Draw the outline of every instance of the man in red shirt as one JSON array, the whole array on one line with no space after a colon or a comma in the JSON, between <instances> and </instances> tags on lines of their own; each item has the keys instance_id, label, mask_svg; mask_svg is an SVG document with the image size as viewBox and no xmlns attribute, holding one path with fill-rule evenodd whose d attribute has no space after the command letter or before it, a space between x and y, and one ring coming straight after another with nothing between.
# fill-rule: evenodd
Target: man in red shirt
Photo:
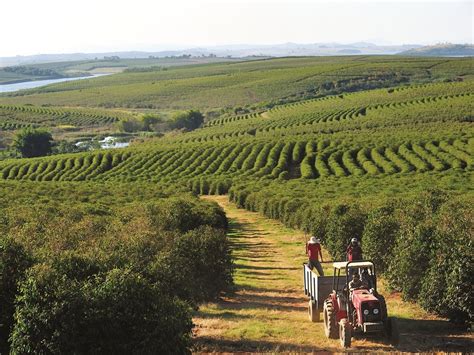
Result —
<instances>
[{"instance_id":1,"label":"man in red shirt","mask_svg":"<svg viewBox=\"0 0 474 355\"><path fill-rule=\"evenodd\" d=\"M320 262L319 261L319 256L321 260L322 263L323 261L320 242L320 241L313 236L309 240L306 245L306 252L308 256L309 260L308 262L308 266L311 270L315 267L318 272L320 276L324 276L324 273Z\"/></svg>"}]
</instances>

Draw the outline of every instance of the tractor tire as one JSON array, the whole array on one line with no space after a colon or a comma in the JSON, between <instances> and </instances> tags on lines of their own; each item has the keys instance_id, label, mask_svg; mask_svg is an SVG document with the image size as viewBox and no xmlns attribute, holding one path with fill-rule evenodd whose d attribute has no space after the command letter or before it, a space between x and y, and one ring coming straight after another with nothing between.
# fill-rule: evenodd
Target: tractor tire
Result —
<instances>
[{"instance_id":1,"label":"tractor tire","mask_svg":"<svg viewBox=\"0 0 474 355\"><path fill-rule=\"evenodd\" d=\"M345 348L350 348L351 346L352 331L350 323L346 318L340 320L339 327L339 337L341 346Z\"/></svg>"},{"instance_id":2,"label":"tractor tire","mask_svg":"<svg viewBox=\"0 0 474 355\"><path fill-rule=\"evenodd\" d=\"M334 311L333 305L331 300L326 300L324 304L323 310L324 318L324 326L325 334L327 338L336 339L339 337L339 330L336 321L336 315Z\"/></svg>"},{"instance_id":3,"label":"tractor tire","mask_svg":"<svg viewBox=\"0 0 474 355\"><path fill-rule=\"evenodd\" d=\"M399 339L400 333L399 335L398 321L396 318L392 317L388 318L387 319L385 325L385 330L387 339L390 343L393 346L397 346L399 343Z\"/></svg>"},{"instance_id":4,"label":"tractor tire","mask_svg":"<svg viewBox=\"0 0 474 355\"><path fill-rule=\"evenodd\" d=\"M320 313L318 308L317 301L309 300L308 309L308 315L311 322L319 322L320 320Z\"/></svg>"},{"instance_id":5,"label":"tractor tire","mask_svg":"<svg viewBox=\"0 0 474 355\"><path fill-rule=\"evenodd\" d=\"M387 321L388 319L388 313L386 304L385 299L383 296L379 295L378 297L380 304L380 312L382 321Z\"/></svg>"}]
</instances>

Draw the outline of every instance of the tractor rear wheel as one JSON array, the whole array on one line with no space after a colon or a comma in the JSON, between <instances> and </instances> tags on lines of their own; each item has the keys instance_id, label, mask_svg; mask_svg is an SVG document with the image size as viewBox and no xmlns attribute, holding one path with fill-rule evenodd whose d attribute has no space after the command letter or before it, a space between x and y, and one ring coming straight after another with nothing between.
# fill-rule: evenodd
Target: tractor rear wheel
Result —
<instances>
[{"instance_id":1,"label":"tractor rear wheel","mask_svg":"<svg viewBox=\"0 0 474 355\"><path fill-rule=\"evenodd\" d=\"M318 308L317 301L309 300L308 309L308 313L309 319L313 322L319 322L320 320L320 313Z\"/></svg>"},{"instance_id":2,"label":"tractor rear wheel","mask_svg":"<svg viewBox=\"0 0 474 355\"><path fill-rule=\"evenodd\" d=\"M388 318L385 323L385 334L387 338L387 339L393 346L397 346L399 343L399 333L398 322L396 318L392 317Z\"/></svg>"},{"instance_id":3,"label":"tractor rear wheel","mask_svg":"<svg viewBox=\"0 0 474 355\"><path fill-rule=\"evenodd\" d=\"M383 320L387 320L388 318L386 302L384 297L380 295L378 297L380 305L380 311L382 319Z\"/></svg>"},{"instance_id":4,"label":"tractor rear wheel","mask_svg":"<svg viewBox=\"0 0 474 355\"><path fill-rule=\"evenodd\" d=\"M333 305L331 300L326 300L324 304L323 310L324 318L324 326L325 334L327 338L336 339L339 337L337 324L336 321L336 315L334 311Z\"/></svg>"},{"instance_id":5,"label":"tractor rear wheel","mask_svg":"<svg viewBox=\"0 0 474 355\"><path fill-rule=\"evenodd\" d=\"M340 342L342 347L346 348L350 348L351 347L351 343L352 333L350 322L345 318L340 320L339 327L339 336Z\"/></svg>"}]
</instances>

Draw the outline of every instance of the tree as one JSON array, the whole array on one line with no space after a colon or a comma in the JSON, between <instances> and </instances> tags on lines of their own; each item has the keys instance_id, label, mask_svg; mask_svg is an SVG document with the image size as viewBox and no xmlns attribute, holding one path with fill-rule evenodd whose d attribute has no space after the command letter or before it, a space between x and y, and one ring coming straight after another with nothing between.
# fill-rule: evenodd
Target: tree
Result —
<instances>
[{"instance_id":1,"label":"tree","mask_svg":"<svg viewBox=\"0 0 474 355\"><path fill-rule=\"evenodd\" d=\"M194 110L190 110L185 112L179 113L174 116L174 120L172 126L178 129L184 128L189 130L193 130L201 126L204 121L204 117L202 113L198 111Z\"/></svg>"},{"instance_id":2,"label":"tree","mask_svg":"<svg viewBox=\"0 0 474 355\"><path fill-rule=\"evenodd\" d=\"M128 133L134 132L138 132L143 130L143 122L135 118L131 118L129 119L125 119L118 122L118 127L120 131L125 132L130 132Z\"/></svg>"},{"instance_id":3,"label":"tree","mask_svg":"<svg viewBox=\"0 0 474 355\"><path fill-rule=\"evenodd\" d=\"M150 114L147 114L140 118L130 118L122 120L118 122L118 127L120 131L124 132L128 132L153 131L157 125L163 122L162 118L158 116Z\"/></svg>"},{"instance_id":4,"label":"tree","mask_svg":"<svg viewBox=\"0 0 474 355\"><path fill-rule=\"evenodd\" d=\"M54 154L59 154L74 153L79 152L85 150L80 147L76 146L73 142L63 140L58 142L54 145L52 150Z\"/></svg>"},{"instance_id":5,"label":"tree","mask_svg":"<svg viewBox=\"0 0 474 355\"><path fill-rule=\"evenodd\" d=\"M152 131L155 125L163 122L162 118L158 116L150 114L145 114L142 119L143 125L143 129L146 131Z\"/></svg>"},{"instance_id":6,"label":"tree","mask_svg":"<svg viewBox=\"0 0 474 355\"><path fill-rule=\"evenodd\" d=\"M51 133L44 130L30 128L26 128L17 133L13 143L13 147L20 152L22 156L26 158L43 156L49 154L52 148L52 141L53 139Z\"/></svg>"}]
</instances>

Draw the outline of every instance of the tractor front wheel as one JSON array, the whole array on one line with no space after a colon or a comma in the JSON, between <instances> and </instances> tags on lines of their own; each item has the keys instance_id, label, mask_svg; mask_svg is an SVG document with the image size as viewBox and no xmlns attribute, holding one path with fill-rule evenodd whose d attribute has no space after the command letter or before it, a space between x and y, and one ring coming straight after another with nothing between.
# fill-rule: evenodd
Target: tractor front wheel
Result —
<instances>
[{"instance_id":1,"label":"tractor front wheel","mask_svg":"<svg viewBox=\"0 0 474 355\"><path fill-rule=\"evenodd\" d=\"M336 321L336 315L334 311L333 305L331 300L326 300L324 304L323 310L324 318L324 326L325 334L327 338L336 339L339 337L337 324Z\"/></svg>"},{"instance_id":2,"label":"tractor front wheel","mask_svg":"<svg viewBox=\"0 0 474 355\"><path fill-rule=\"evenodd\" d=\"M317 301L309 300L308 309L308 313L309 319L313 322L319 322L320 320L320 313L318 308Z\"/></svg>"},{"instance_id":3,"label":"tractor front wheel","mask_svg":"<svg viewBox=\"0 0 474 355\"><path fill-rule=\"evenodd\" d=\"M352 331L350 323L346 318L340 320L339 327L339 336L340 342L342 347L346 348L350 348L351 346Z\"/></svg>"},{"instance_id":4,"label":"tractor front wheel","mask_svg":"<svg viewBox=\"0 0 474 355\"><path fill-rule=\"evenodd\" d=\"M399 332L398 323L397 319L393 317L388 317L385 323L385 331L387 339L393 346L397 346L399 343Z\"/></svg>"}]
</instances>

